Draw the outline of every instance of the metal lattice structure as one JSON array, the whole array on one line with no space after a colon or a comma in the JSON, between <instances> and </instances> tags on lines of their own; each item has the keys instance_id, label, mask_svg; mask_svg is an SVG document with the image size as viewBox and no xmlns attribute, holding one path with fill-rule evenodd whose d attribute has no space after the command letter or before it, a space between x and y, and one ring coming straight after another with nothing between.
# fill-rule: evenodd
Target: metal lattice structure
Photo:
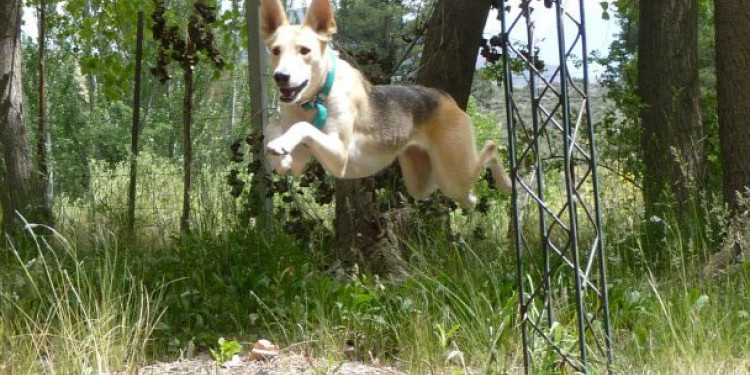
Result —
<instances>
[{"instance_id":1,"label":"metal lattice structure","mask_svg":"<svg viewBox=\"0 0 750 375\"><path fill-rule=\"evenodd\" d=\"M612 347L607 296L606 268L591 108L585 27L584 0L501 0L498 15L502 28L498 44L502 49L502 57L510 164L513 175L514 240L516 249L525 373L554 373L566 368L582 373L612 371ZM556 38L560 65L543 64L539 59L535 31L536 22L544 12L556 21L555 34L542 36ZM526 79L516 83L520 74ZM579 69L571 75L571 67ZM576 324L560 325L562 321Z\"/></svg>"}]
</instances>

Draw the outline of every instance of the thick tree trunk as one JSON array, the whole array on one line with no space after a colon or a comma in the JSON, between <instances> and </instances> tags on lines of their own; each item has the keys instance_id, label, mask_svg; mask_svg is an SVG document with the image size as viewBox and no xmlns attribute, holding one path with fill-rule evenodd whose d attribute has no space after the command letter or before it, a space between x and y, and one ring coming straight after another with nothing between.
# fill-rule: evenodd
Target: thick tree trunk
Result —
<instances>
[{"instance_id":1,"label":"thick tree trunk","mask_svg":"<svg viewBox=\"0 0 750 375\"><path fill-rule=\"evenodd\" d=\"M426 39L417 80L419 84L442 89L448 92L456 101L461 108L465 110L467 106L476 65L480 41L489 12L491 2L486 0L437 0L433 12L428 22Z\"/></svg>"},{"instance_id":2,"label":"thick tree trunk","mask_svg":"<svg viewBox=\"0 0 750 375\"><path fill-rule=\"evenodd\" d=\"M404 235L408 212L401 209L392 210L385 214L379 212L371 185L375 182L373 177L355 180L337 180L336 185L336 217L337 259L346 265L361 263L368 272L381 274L397 272L405 263L401 256L399 237ZM429 21L427 37L417 82L420 84L445 90L465 109L467 105L475 70L479 43L490 8L490 2L485 0L456 1L452 0L439 0ZM438 225L447 225L446 215L438 220ZM376 83L383 84L378 77L367 77Z\"/></svg>"},{"instance_id":3,"label":"thick tree trunk","mask_svg":"<svg viewBox=\"0 0 750 375\"><path fill-rule=\"evenodd\" d=\"M347 266L358 264L362 266L365 272L382 275L393 274L403 270L405 263L401 256L401 244L399 238L404 235L403 224L403 211L397 210L381 215L376 204L374 190L368 186L374 182L373 177L363 179L337 180L335 187L335 204L336 258L342 265Z\"/></svg>"},{"instance_id":4,"label":"thick tree trunk","mask_svg":"<svg viewBox=\"0 0 750 375\"><path fill-rule=\"evenodd\" d=\"M22 9L22 0L5 0L0 3L0 144L5 165L5 172L2 198L3 214L3 230L12 234L16 229L16 210L31 222L42 223L41 206L42 199L39 195L38 183L35 178L24 122L23 97L21 79L21 57L20 32Z\"/></svg>"},{"instance_id":5,"label":"thick tree trunk","mask_svg":"<svg viewBox=\"0 0 750 375\"><path fill-rule=\"evenodd\" d=\"M743 192L750 187L750 125L747 121L750 117L750 49L750 8L746 2L737 0L715 0L716 53L718 108L723 175L723 190L725 202L733 212L738 209L737 192Z\"/></svg>"},{"instance_id":6,"label":"thick tree trunk","mask_svg":"<svg viewBox=\"0 0 750 375\"><path fill-rule=\"evenodd\" d=\"M461 109L467 109L477 62L480 42L489 13L491 2L484 0L437 0L427 25L426 39L416 83L421 85L443 89L454 98ZM433 209L442 214L419 218L426 226L447 232L451 231L447 207L441 207L438 201L433 201Z\"/></svg>"},{"instance_id":7,"label":"thick tree trunk","mask_svg":"<svg viewBox=\"0 0 750 375\"><path fill-rule=\"evenodd\" d=\"M701 119L699 84L698 38L697 34L698 8L697 0L640 1L640 27L638 55L639 93L645 105L641 112L642 132L641 140L645 165L644 182L644 197L647 221L655 216L663 218L673 215L689 229L692 210L698 202L698 197L704 183L705 167L704 134Z\"/></svg>"}]
</instances>

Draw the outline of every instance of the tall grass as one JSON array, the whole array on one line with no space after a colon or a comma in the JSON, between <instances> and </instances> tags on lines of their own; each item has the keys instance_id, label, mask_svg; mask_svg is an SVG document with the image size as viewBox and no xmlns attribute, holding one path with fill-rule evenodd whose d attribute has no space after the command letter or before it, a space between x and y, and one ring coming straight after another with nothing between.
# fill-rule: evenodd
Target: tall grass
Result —
<instances>
[{"instance_id":1,"label":"tall grass","mask_svg":"<svg viewBox=\"0 0 750 375\"><path fill-rule=\"evenodd\" d=\"M0 343L0 349L7 354L0 357L0 368L7 374L98 374L135 369L146 361L147 346L152 332L160 317L160 295L149 292L131 271L126 260L115 247L104 247L91 254L81 254L57 232L50 228L27 225L37 251L29 258L11 246L10 250L15 261L3 265L8 269L0 285L2 304L2 317L0 321L0 330L4 338ZM39 236L35 230L47 233Z\"/></svg>"},{"instance_id":2,"label":"tall grass","mask_svg":"<svg viewBox=\"0 0 750 375\"><path fill-rule=\"evenodd\" d=\"M261 329L271 335L274 340L288 344L301 343L318 356L326 356L334 360L356 359L370 361L377 358L381 361L398 361L401 366L415 373L428 373L435 369L481 367L494 374L493 369L510 369L517 365L521 353L514 327L517 316L517 295L510 270L503 263L479 254L465 244L433 249L428 250L413 246L410 274L397 281L380 279L355 272L343 278L332 278L319 274L299 274L295 271L288 272L305 279L300 286L291 280L285 285L283 281L277 287L288 290L271 298L261 293L254 293L258 303Z\"/></svg>"},{"instance_id":3,"label":"tall grass","mask_svg":"<svg viewBox=\"0 0 750 375\"><path fill-rule=\"evenodd\" d=\"M78 201L58 201L59 212L65 215L61 229L78 240L69 243L56 232L33 236L35 247L10 252L0 266L7 270L0 278L0 338L0 350L11 354L0 360L0 372L13 374L50 373L100 373L117 370L134 371L147 355L177 355L187 347L206 348L220 336L248 342L262 337L335 363L350 359L391 362L412 373L521 373L522 356L514 253L508 235L507 199L493 199L487 215L459 212L451 215L453 237L440 232L414 233L403 241L409 270L395 278L380 278L353 271L342 274L329 272L333 254L330 237L322 236L304 242L284 233L269 239L236 225L234 204L220 189L219 171L205 179L196 216L197 235L174 242L180 199L159 193L159 187L180 184L178 173L158 173L160 161L153 161L152 180L141 181L147 188L139 197L140 241L134 244L121 240L122 214L124 183L115 176L112 191L99 187L97 195ZM750 359L750 269L746 266L713 278L699 271L706 254L714 253L714 240L707 238L685 238L672 218L665 219L667 237L643 242L640 234L642 211L636 189L606 171L602 176L602 192L610 282L609 290L616 374L744 374ZM551 331L566 346L576 328L572 306L562 306ZM666 267L655 268L642 260L647 246L659 246L671 259ZM535 209L529 209L524 219L528 248L538 241ZM534 346L534 360L555 362L554 354L542 345ZM552 185L547 195L552 199L563 192ZM167 217L157 218L166 209Z\"/></svg>"},{"instance_id":4,"label":"tall grass","mask_svg":"<svg viewBox=\"0 0 750 375\"><path fill-rule=\"evenodd\" d=\"M106 161L90 161L89 172L93 177L86 194L75 199L63 194L55 198L54 210L58 229L69 236L72 242L87 247L96 246L99 240L108 238L113 235L124 239L128 226L128 191L130 175L130 164L126 161L110 166ZM182 171L175 164L164 158L145 152L138 156L138 171L134 226L137 234L135 247L161 249L170 247L179 229L182 206ZM236 201L228 194L229 188L225 181L230 167L213 169L207 168L196 173L191 198L191 230L199 236L221 235L236 226L238 217Z\"/></svg>"}]
</instances>

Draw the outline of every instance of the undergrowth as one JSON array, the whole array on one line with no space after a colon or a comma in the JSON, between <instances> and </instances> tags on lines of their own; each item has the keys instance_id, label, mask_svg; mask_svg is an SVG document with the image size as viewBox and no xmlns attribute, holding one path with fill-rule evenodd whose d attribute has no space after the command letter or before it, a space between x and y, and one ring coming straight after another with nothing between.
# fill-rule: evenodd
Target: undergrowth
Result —
<instances>
[{"instance_id":1,"label":"undergrowth","mask_svg":"<svg viewBox=\"0 0 750 375\"><path fill-rule=\"evenodd\" d=\"M57 232L47 227L26 225L34 245L27 249L16 249L11 245L2 256L4 273L0 281L0 330L2 338L0 348L5 355L0 360L0 373L9 374L99 374L117 371L132 371L147 361L148 344L163 310L160 291L148 289L131 270L131 261L120 253L114 242L110 242L111 247L103 247L92 253L82 254Z\"/></svg>"},{"instance_id":2,"label":"undergrowth","mask_svg":"<svg viewBox=\"0 0 750 375\"><path fill-rule=\"evenodd\" d=\"M270 239L226 221L204 219L218 228L214 232L203 230L180 238L154 232L158 245L130 244L115 230L84 231L88 240L75 237L87 223L79 220L67 234L71 240L45 227L33 228L31 246L8 247L0 259L0 334L1 372L12 374L91 374L125 370L132 371L150 360L179 357L211 350L220 337L244 344L265 338L277 344L333 361L355 360L391 363L413 373L463 373L468 370L491 374L519 373L523 360L518 311L518 291L514 252L508 234L507 201L499 200L490 205L488 216L453 214L453 236L439 231L416 234L403 240L409 270L395 277L379 278L354 269L335 273L331 237L322 234L307 242L282 233ZM603 190L608 261L610 309L614 346L614 373L632 374L705 373L746 374L750 339L750 268L743 266L709 277L701 267L715 240L681 238L680 230L666 231L668 236L645 244L641 241L638 202L609 175L606 184L619 187ZM575 338L576 323L572 307L563 306L549 333L563 344ZM536 345L533 354L540 373L567 372L544 346ZM662 246L670 261L659 267L643 261L644 246ZM540 306L531 306L531 313L539 314ZM104 221L118 224L114 216ZM526 219L533 223L533 209ZM88 207L79 201L74 207ZM677 225L666 218L666 225Z\"/></svg>"}]
</instances>

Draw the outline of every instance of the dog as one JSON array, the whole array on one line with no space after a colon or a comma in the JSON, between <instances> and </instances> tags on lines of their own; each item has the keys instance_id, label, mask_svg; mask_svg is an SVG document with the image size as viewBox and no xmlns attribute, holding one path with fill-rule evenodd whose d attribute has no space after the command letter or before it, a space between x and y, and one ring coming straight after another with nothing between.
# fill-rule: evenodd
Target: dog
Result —
<instances>
[{"instance_id":1,"label":"dog","mask_svg":"<svg viewBox=\"0 0 750 375\"><path fill-rule=\"evenodd\" d=\"M511 182L499 160L496 144L489 140L477 154L473 124L468 116L447 93L436 89L413 85L371 85L362 73L340 58L329 44L337 29L331 0L312 0L301 25L290 25L280 0L261 0L261 27L271 60L274 80L279 92L280 120L264 130L265 150L275 171L281 174L290 172L299 177L313 157L329 172L337 178L360 178L373 175L398 160L407 192L417 199L425 198L437 189L467 209L477 202L472 189L480 173L489 166L497 188L505 192L510 192Z\"/></svg>"}]
</instances>

